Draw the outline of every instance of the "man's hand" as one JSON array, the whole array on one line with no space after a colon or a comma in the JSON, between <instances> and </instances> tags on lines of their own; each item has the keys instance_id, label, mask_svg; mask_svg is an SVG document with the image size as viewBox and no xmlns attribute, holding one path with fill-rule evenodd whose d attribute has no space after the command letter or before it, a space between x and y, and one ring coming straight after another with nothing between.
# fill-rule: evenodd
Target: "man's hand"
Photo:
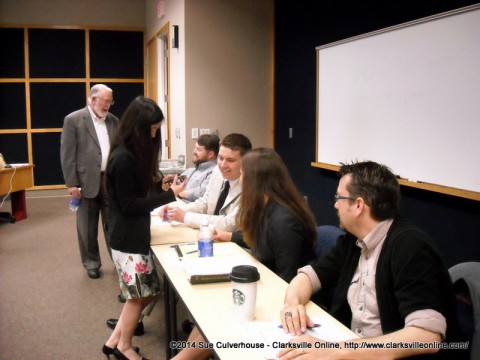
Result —
<instances>
[{"instance_id":1,"label":"man's hand","mask_svg":"<svg viewBox=\"0 0 480 360\"><path fill-rule=\"evenodd\" d=\"M301 349L284 349L278 353L278 357L282 360L293 359L301 355L301 360L310 359L357 359L361 360L380 359L397 359L438 352L439 348L433 347L402 347L404 346L392 347L386 346L386 344L399 344L432 343L437 343L441 342L441 335L424 329L412 326L408 326L397 331L376 337L370 338L353 338L347 341L341 341L339 348L328 347L323 349L318 344L325 342L312 336L305 335L296 338L290 341L298 343L303 341L313 344L311 349L305 349L302 353ZM365 346L365 344L375 344L375 346ZM359 345L354 348L353 344ZM348 341L349 346L345 346Z\"/></svg>"},{"instance_id":2,"label":"man's hand","mask_svg":"<svg viewBox=\"0 0 480 360\"><path fill-rule=\"evenodd\" d=\"M287 289L283 308L280 312L280 317L285 333L288 333L299 336L306 331L307 326L313 326L314 324L312 320L307 316L305 305L311 297L312 293L312 285L308 276L303 273L299 273L291 281Z\"/></svg>"},{"instance_id":3,"label":"man's hand","mask_svg":"<svg viewBox=\"0 0 480 360\"><path fill-rule=\"evenodd\" d=\"M315 337L308 335L304 335L291 340L292 343L311 344L311 347L304 346L300 348L288 348L284 349L277 354L277 357L281 360L295 359L301 357L300 360L319 359L342 359L342 351L338 349L325 347L326 348L316 348L316 344L324 343L325 342Z\"/></svg>"},{"instance_id":4,"label":"man's hand","mask_svg":"<svg viewBox=\"0 0 480 360\"><path fill-rule=\"evenodd\" d=\"M69 193L73 198L78 199L82 197L80 188L76 187L69 187L68 189Z\"/></svg>"},{"instance_id":5,"label":"man's hand","mask_svg":"<svg viewBox=\"0 0 480 360\"><path fill-rule=\"evenodd\" d=\"M168 220L171 221L175 221L183 223L184 221L185 215L185 211L184 211L178 207L174 207L168 206L166 210L167 212Z\"/></svg>"},{"instance_id":6,"label":"man's hand","mask_svg":"<svg viewBox=\"0 0 480 360\"><path fill-rule=\"evenodd\" d=\"M295 335L299 336L305 332L308 326L314 327L314 323L309 317L306 312L306 308L303 304L295 305L286 304L280 312L280 317L283 327L285 333L289 333L295 336Z\"/></svg>"}]
</instances>

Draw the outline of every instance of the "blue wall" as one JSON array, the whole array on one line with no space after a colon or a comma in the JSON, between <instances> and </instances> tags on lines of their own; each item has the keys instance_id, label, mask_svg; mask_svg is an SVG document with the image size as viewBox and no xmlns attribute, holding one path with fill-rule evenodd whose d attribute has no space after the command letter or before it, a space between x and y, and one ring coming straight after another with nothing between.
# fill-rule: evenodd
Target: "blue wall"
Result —
<instances>
[{"instance_id":1,"label":"blue wall","mask_svg":"<svg viewBox=\"0 0 480 360\"><path fill-rule=\"evenodd\" d=\"M450 10L473 4L478 1L450 1L422 2L418 1L386 2L380 5L356 1L340 1L335 3L309 0L284 1L278 0L275 4L275 147L285 161L296 183L304 195L308 196L308 202L316 217L318 224L338 224L332 201L338 182L335 172L311 167L310 163L315 160L316 116L316 47L324 44ZM401 212L428 233L437 242L442 253L447 267L463 261L480 261L480 202L455 197L412 188L402 187L402 199ZM293 128L293 139L288 139L289 128Z\"/></svg>"}]
</instances>

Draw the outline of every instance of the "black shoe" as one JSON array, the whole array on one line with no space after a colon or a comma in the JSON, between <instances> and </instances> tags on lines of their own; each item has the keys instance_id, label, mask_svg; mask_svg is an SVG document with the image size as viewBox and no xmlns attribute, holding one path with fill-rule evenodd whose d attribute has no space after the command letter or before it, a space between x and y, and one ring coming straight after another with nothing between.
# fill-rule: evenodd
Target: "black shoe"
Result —
<instances>
[{"instance_id":1,"label":"black shoe","mask_svg":"<svg viewBox=\"0 0 480 360\"><path fill-rule=\"evenodd\" d=\"M136 336L142 336L144 333L144 328L143 321L142 321L138 323L133 335ZM109 328L113 330L116 326L118 322L118 319L108 319L106 323Z\"/></svg>"},{"instance_id":2,"label":"black shoe","mask_svg":"<svg viewBox=\"0 0 480 360\"><path fill-rule=\"evenodd\" d=\"M96 279L100 278L100 273L99 269L88 269L87 272L88 277L92 279Z\"/></svg>"},{"instance_id":3,"label":"black shoe","mask_svg":"<svg viewBox=\"0 0 480 360\"><path fill-rule=\"evenodd\" d=\"M102 352L108 357L106 358L110 358L110 355L114 354L114 348L111 348L104 344L102 348ZM132 346L133 350L138 353L140 352L140 351L139 347L135 346Z\"/></svg>"},{"instance_id":4,"label":"black shoe","mask_svg":"<svg viewBox=\"0 0 480 360\"><path fill-rule=\"evenodd\" d=\"M113 350L113 354L117 360L129 360L116 346ZM142 357L142 360L149 360L147 359Z\"/></svg>"},{"instance_id":5,"label":"black shoe","mask_svg":"<svg viewBox=\"0 0 480 360\"><path fill-rule=\"evenodd\" d=\"M193 323L187 319L181 323L182 329L182 330L185 334L189 334L192 330L195 324Z\"/></svg>"},{"instance_id":6,"label":"black shoe","mask_svg":"<svg viewBox=\"0 0 480 360\"><path fill-rule=\"evenodd\" d=\"M125 303L126 301L125 297L120 293L117 297L119 302L121 303Z\"/></svg>"}]
</instances>

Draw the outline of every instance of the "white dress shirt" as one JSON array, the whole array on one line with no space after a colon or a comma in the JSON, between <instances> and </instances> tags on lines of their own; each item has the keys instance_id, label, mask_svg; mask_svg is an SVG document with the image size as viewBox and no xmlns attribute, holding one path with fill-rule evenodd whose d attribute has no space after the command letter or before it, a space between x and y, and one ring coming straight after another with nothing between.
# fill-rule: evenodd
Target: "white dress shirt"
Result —
<instances>
[{"instance_id":1,"label":"white dress shirt","mask_svg":"<svg viewBox=\"0 0 480 360\"><path fill-rule=\"evenodd\" d=\"M98 140L100 145L102 157L101 169L102 173L106 169L110 147L110 140L108 135L107 128L105 122L105 118L99 118L94 114L90 106L88 108L91 115L92 119L96 132Z\"/></svg>"}]
</instances>

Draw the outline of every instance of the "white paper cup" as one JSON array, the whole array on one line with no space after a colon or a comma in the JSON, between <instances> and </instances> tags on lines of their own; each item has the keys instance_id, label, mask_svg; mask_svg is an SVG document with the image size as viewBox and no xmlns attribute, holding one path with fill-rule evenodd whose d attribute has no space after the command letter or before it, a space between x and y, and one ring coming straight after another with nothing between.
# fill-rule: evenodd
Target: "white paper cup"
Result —
<instances>
[{"instance_id":1,"label":"white paper cup","mask_svg":"<svg viewBox=\"0 0 480 360\"><path fill-rule=\"evenodd\" d=\"M241 265L233 267L230 276L232 287L232 294L234 313L238 321L243 322L254 320L256 302L257 286L257 281L261 278L256 267L249 265Z\"/></svg>"}]
</instances>

